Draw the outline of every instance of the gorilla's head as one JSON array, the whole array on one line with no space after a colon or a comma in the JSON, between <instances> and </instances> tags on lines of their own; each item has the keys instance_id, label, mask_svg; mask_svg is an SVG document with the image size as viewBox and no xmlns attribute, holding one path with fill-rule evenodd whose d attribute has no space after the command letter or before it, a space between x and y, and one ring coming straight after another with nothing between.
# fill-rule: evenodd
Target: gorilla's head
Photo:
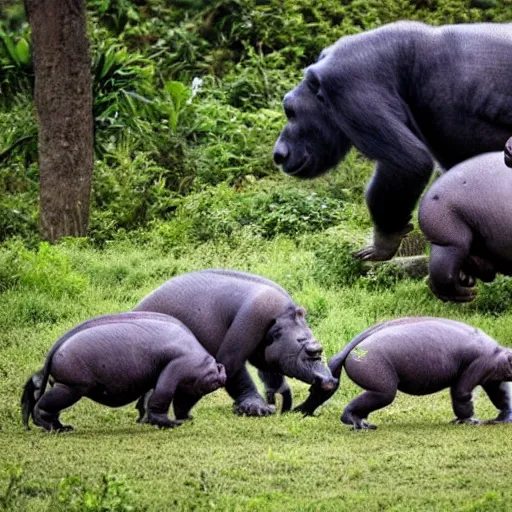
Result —
<instances>
[{"instance_id":1,"label":"gorilla's head","mask_svg":"<svg viewBox=\"0 0 512 512\"><path fill-rule=\"evenodd\" d=\"M322 76L326 70L325 64L327 52L324 51L318 62L306 69L305 76L301 83L284 97L283 106L287 118L287 122L276 143L273 155L275 163L280 166L285 173L301 178L313 178L324 173L339 163L348 151L351 145L349 140L340 128L335 118L335 110L328 94L327 84L322 83Z\"/></svg>"}]
</instances>

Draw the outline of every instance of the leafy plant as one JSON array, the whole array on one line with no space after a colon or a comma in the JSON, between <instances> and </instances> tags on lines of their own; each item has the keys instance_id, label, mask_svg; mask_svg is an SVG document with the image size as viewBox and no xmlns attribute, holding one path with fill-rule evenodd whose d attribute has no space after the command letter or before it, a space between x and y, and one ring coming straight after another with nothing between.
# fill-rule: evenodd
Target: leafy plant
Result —
<instances>
[{"instance_id":1,"label":"leafy plant","mask_svg":"<svg viewBox=\"0 0 512 512\"><path fill-rule=\"evenodd\" d=\"M79 476L72 476L64 478L59 482L52 505L52 510L70 512L135 512L143 510L133 505L133 493L124 478L112 475L103 474L98 482L84 482Z\"/></svg>"}]
</instances>

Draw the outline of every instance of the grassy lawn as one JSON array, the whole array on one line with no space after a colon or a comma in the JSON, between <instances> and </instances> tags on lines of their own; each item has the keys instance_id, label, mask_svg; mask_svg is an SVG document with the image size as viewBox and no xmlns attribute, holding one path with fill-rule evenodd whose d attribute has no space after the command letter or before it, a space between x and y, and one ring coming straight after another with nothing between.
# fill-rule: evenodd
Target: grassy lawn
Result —
<instances>
[{"instance_id":1,"label":"grassy lawn","mask_svg":"<svg viewBox=\"0 0 512 512\"><path fill-rule=\"evenodd\" d=\"M206 397L194 409L194 421L170 432L135 424L136 412L132 406L112 410L84 399L63 415L63 421L75 425L75 432L59 435L47 434L35 428L26 433L21 426L18 401L26 377L40 366L49 347L65 331L90 316L129 309L149 291L174 274L207 267L226 267L247 270L272 278L290 290L297 302L306 306L315 333L326 349L327 357L336 352L357 333L377 321L412 314L442 316L462 320L484 329L502 344L512 346L511 315L504 304L499 315L489 310L490 301L506 300L506 282L499 281L481 290L482 301L463 306L443 304L430 295L424 282L400 279L376 288L359 283L343 287L318 285L316 261L308 240L298 244L285 238L267 242L248 241L234 246L203 246L182 255L120 244L101 251L74 244L34 252L10 268L20 279L1 293L0 372L0 510L312 510L510 510L511 426L451 426L452 413L448 391L422 398L399 395L391 406L370 416L379 428L373 432L352 432L338 421L343 408L359 391L343 374L341 389L312 419L292 414L259 419L234 417L230 398L222 390ZM484 420L495 416L495 411L480 387L475 392L476 415ZM292 381L296 403L307 395L307 385Z\"/></svg>"}]
</instances>

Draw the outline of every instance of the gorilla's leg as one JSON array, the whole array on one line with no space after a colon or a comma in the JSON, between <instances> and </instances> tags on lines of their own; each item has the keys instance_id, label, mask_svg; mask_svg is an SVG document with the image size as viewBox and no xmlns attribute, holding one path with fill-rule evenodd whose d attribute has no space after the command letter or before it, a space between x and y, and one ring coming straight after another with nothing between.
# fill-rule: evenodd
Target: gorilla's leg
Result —
<instances>
[{"instance_id":1,"label":"gorilla's leg","mask_svg":"<svg viewBox=\"0 0 512 512\"><path fill-rule=\"evenodd\" d=\"M356 252L355 256L364 260L380 261L391 259L399 248L402 239L412 228L410 221L412 212L431 175L433 165L431 159L425 149L425 153L418 152L417 161L411 160L411 168L406 168L386 162L385 159L377 163L376 169L365 195L367 204L374 224L373 244Z\"/></svg>"},{"instance_id":2,"label":"gorilla's leg","mask_svg":"<svg viewBox=\"0 0 512 512\"><path fill-rule=\"evenodd\" d=\"M60 412L76 403L85 394L81 391L60 383L56 383L51 390L44 394L35 406L33 415L34 423L39 426L49 431L55 431L59 432L73 430L72 426L62 424L59 419Z\"/></svg>"},{"instance_id":3,"label":"gorilla's leg","mask_svg":"<svg viewBox=\"0 0 512 512\"><path fill-rule=\"evenodd\" d=\"M196 395L194 395L178 390L175 395L173 402L173 407L176 419L177 420L190 420L194 418L189 414L193 406L198 402L201 397Z\"/></svg>"},{"instance_id":4,"label":"gorilla's leg","mask_svg":"<svg viewBox=\"0 0 512 512\"><path fill-rule=\"evenodd\" d=\"M282 404L281 413L289 411L292 406L292 391L286 380L284 375L277 373L269 372L258 370L258 374L265 386L265 388L267 403L271 405L275 405L275 394L282 394Z\"/></svg>"},{"instance_id":5,"label":"gorilla's leg","mask_svg":"<svg viewBox=\"0 0 512 512\"><path fill-rule=\"evenodd\" d=\"M226 389L230 396L235 400L234 407L234 414L252 416L266 416L275 413L275 407L267 405L263 399L258 393L254 384L245 366L232 377L227 380L226 385Z\"/></svg>"},{"instance_id":6,"label":"gorilla's leg","mask_svg":"<svg viewBox=\"0 0 512 512\"><path fill-rule=\"evenodd\" d=\"M501 382L495 381L482 384L482 387L495 407L500 411L497 417L493 420L486 422L489 423L493 423L512 422L512 410L510 386L510 382Z\"/></svg>"},{"instance_id":7,"label":"gorilla's leg","mask_svg":"<svg viewBox=\"0 0 512 512\"><path fill-rule=\"evenodd\" d=\"M371 412L382 408L392 403L396 395L397 390L396 387L379 391L366 391L357 397L345 408L341 417L341 421L345 424L351 426L356 430L365 429L374 429L378 428L365 420Z\"/></svg>"}]
</instances>

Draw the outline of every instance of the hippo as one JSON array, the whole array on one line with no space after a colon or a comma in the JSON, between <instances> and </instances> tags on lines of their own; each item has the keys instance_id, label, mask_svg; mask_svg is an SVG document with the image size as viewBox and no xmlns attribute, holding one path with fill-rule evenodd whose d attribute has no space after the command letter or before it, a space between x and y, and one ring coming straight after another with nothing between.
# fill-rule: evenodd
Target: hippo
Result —
<instances>
[{"instance_id":1,"label":"hippo","mask_svg":"<svg viewBox=\"0 0 512 512\"><path fill-rule=\"evenodd\" d=\"M512 423L511 397L508 381L512 380L512 350L499 346L497 342L482 331L464 323L442 318L420 316L401 318L376 324L355 337L343 350L331 358L328 363L334 377L339 379L343 366L349 378L365 391L348 404L341 417L342 422L356 429L376 429L366 420L369 414L392 403L398 391L413 395L428 395L450 387L452 404L455 415L454 424L479 424L480 420L473 418L472 390L480 384L499 413L498 417L486 423ZM315 409L334 394L334 390L328 391L312 385L308 399L295 409L305 415L312 415Z\"/></svg>"},{"instance_id":2,"label":"hippo","mask_svg":"<svg viewBox=\"0 0 512 512\"><path fill-rule=\"evenodd\" d=\"M30 415L36 425L48 431L72 431L71 425L63 425L59 419L60 412L74 404L84 396L104 405L116 407L128 404L150 389L154 389L147 405L147 422L162 428L171 428L181 424L180 420L171 420L167 413L176 393L183 391L198 400L203 396L225 385L226 379L225 369L201 345L187 327L177 320L167 315L147 312L129 312L102 316L87 320L63 335L49 351L43 369L31 376L25 385L21 400L23 424L28 431ZM50 390L45 392L50 376L54 382Z\"/></svg>"},{"instance_id":3,"label":"hippo","mask_svg":"<svg viewBox=\"0 0 512 512\"><path fill-rule=\"evenodd\" d=\"M276 393L282 394L284 410L290 409L292 403L291 392L282 375L296 378L310 384L317 383L321 389L333 389L337 383L322 360L322 347L314 337L305 319L306 311L295 303L286 291L271 280L252 274L232 270L208 269L191 272L172 278L144 298L135 306L134 311L152 311L170 315L182 321L191 331L207 351L225 366L227 376L226 389L234 401L234 412L240 415L263 416L275 413L275 408L272 404ZM175 397L175 411L178 419L187 419L189 411L197 399L180 390ZM267 396L271 403L267 404L258 393L246 367L247 361L260 370L259 374L265 384ZM144 411L142 399L138 407L142 417Z\"/></svg>"},{"instance_id":4,"label":"hippo","mask_svg":"<svg viewBox=\"0 0 512 512\"><path fill-rule=\"evenodd\" d=\"M419 211L419 225L426 237L432 244L429 263L429 286L433 293L443 301L466 302L472 301L476 295L474 287L476 278L488 283L496 278L496 273L512 275L512 171L506 164L507 152L495 152L479 155L453 167L450 172L442 175L434 182L421 201Z\"/></svg>"}]
</instances>

